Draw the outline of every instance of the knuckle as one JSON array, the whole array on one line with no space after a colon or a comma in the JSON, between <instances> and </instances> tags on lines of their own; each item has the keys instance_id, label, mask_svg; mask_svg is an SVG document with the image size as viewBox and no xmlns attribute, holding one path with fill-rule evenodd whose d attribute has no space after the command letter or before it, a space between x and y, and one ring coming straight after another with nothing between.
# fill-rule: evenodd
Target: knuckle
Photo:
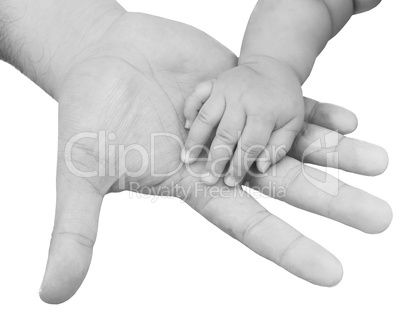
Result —
<instances>
[{"instance_id":1,"label":"knuckle","mask_svg":"<svg viewBox=\"0 0 402 326\"><path fill-rule=\"evenodd\" d=\"M81 232L69 232L65 231L63 232L59 231L61 232L55 232L53 233L53 237L58 236L60 236L68 238L82 246L87 247L91 249L94 247L95 241L93 238Z\"/></svg>"},{"instance_id":2,"label":"knuckle","mask_svg":"<svg viewBox=\"0 0 402 326\"><path fill-rule=\"evenodd\" d=\"M242 141L240 148L242 152L248 155L253 157L257 157L261 152L263 150L263 146L257 142L253 142L250 140L245 140L247 141Z\"/></svg>"},{"instance_id":3,"label":"knuckle","mask_svg":"<svg viewBox=\"0 0 402 326\"><path fill-rule=\"evenodd\" d=\"M279 266L282 266L286 260L288 255L294 247L296 247L299 243L301 241L305 238L302 234L298 234L300 235L297 235L279 255L279 256L276 262Z\"/></svg>"},{"instance_id":4,"label":"knuckle","mask_svg":"<svg viewBox=\"0 0 402 326\"><path fill-rule=\"evenodd\" d=\"M218 128L217 132L216 133L216 138L217 138L224 143L228 144L232 144L236 143L238 139L237 136L225 128Z\"/></svg>"},{"instance_id":5,"label":"knuckle","mask_svg":"<svg viewBox=\"0 0 402 326\"><path fill-rule=\"evenodd\" d=\"M250 115L247 117L247 121L253 126L258 127L265 128L266 124L271 122L272 120L273 122L273 117L271 112L267 112L267 110L262 108L259 110L263 113L256 115Z\"/></svg>"},{"instance_id":6,"label":"knuckle","mask_svg":"<svg viewBox=\"0 0 402 326\"><path fill-rule=\"evenodd\" d=\"M58 221L58 226L53 232L52 237L60 236L61 237L68 238L80 245L90 248L93 248L95 243L96 237L96 228L95 226L80 219L63 218ZM84 213L89 214L90 212L81 211L81 210L73 213Z\"/></svg>"},{"instance_id":7,"label":"knuckle","mask_svg":"<svg viewBox=\"0 0 402 326\"><path fill-rule=\"evenodd\" d=\"M214 126L215 119L213 119L213 116L206 110L201 110L198 114L197 118L201 123L212 126L213 124Z\"/></svg>"},{"instance_id":8,"label":"knuckle","mask_svg":"<svg viewBox=\"0 0 402 326\"><path fill-rule=\"evenodd\" d=\"M267 223L273 217L272 214L265 210L260 210L249 218L248 217L247 221L243 227L242 234L241 232L240 240L243 244L247 245L252 242L252 240L254 236L253 235L259 227L262 227L263 222Z\"/></svg>"},{"instance_id":9,"label":"knuckle","mask_svg":"<svg viewBox=\"0 0 402 326\"><path fill-rule=\"evenodd\" d=\"M231 159L230 158L233 154L233 147L229 145L225 144L221 145L223 144L216 145L212 144L210 148L210 152L211 160L215 161L219 161L227 159Z\"/></svg>"}]
</instances>

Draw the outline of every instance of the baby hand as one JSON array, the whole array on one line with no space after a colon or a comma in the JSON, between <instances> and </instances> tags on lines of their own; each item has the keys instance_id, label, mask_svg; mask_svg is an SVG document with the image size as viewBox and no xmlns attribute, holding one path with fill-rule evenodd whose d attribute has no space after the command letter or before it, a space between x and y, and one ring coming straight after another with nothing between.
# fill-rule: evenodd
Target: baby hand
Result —
<instances>
[{"instance_id":1,"label":"baby hand","mask_svg":"<svg viewBox=\"0 0 402 326\"><path fill-rule=\"evenodd\" d=\"M216 79L200 83L186 99L184 113L186 120L186 128L191 128L182 153L182 160L187 164L193 163L201 153L203 147L208 141L216 128L216 133L210 148L209 159L202 178L203 182L209 185L215 184L223 174L229 160L230 164L225 179L225 183L232 187L240 183L254 162L261 173L265 173L271 164L275 164L285 156L302 127L304 116L304 106L300 82L291 68L273 59L263 63L250 63L236 67L222 74Z\"/></svg>"}]
</instances>

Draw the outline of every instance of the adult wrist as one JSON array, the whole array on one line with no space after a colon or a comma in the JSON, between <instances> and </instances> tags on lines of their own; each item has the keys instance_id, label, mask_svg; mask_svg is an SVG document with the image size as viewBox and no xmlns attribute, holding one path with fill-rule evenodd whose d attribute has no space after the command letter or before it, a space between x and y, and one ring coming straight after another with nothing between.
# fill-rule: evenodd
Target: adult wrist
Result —
<instances>
[{"instance_id":1,"label":"adult wrist","mask_svg":"<svg viewBox=\"0 0 402 326\"><path fill-rule=\"evenodd\" d=\"M6 60L20 70L49 94L57 99L64 77L79 55L92 44L96 42L125 11L115 0L40 0L36 1L10 0L8 4L0 4L0 15L5 17L0 25L0 31L3 36L4 41L0 42L1 51Z\"/></svg>"}]
</instances>

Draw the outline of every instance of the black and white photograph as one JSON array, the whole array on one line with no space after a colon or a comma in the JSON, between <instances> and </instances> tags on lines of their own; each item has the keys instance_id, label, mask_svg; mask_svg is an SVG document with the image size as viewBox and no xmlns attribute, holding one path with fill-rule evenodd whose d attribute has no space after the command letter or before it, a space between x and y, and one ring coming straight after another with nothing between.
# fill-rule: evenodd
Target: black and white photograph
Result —
<instances>
[{"instance_id":1,"label":"black and white photograph","mask_svg":"<svg viewBox=\"0 0 402 326\"><path fill-rule=\"evenodd\" d=\"M401 168L400 120L402 79L402 2L387 0L207 0L201 1L167 0L0 0L0 44L1 170L0 243L2 262L0 273L0 325L142 325L217 325L313 325L375 325L402 326L401 298L402 278Z\"/></svg>"}]
</instances>

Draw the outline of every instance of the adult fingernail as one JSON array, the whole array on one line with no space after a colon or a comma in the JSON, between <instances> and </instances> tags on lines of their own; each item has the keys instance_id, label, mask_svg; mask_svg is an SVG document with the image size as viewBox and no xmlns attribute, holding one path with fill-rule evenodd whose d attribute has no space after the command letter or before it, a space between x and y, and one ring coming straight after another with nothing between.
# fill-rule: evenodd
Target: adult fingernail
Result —
<instances>
[{"instance_id":1,"label":"adult fingernail","mask_svg":"<svg viewBox=\"0 0 402 326\"><path fill-rule=\"evenodd\" d=\"M225 179L225 184L230 187L234 187L238 185L238 181L234 178L231 176L226 176Z\"/></svg>"}]
</instances>

